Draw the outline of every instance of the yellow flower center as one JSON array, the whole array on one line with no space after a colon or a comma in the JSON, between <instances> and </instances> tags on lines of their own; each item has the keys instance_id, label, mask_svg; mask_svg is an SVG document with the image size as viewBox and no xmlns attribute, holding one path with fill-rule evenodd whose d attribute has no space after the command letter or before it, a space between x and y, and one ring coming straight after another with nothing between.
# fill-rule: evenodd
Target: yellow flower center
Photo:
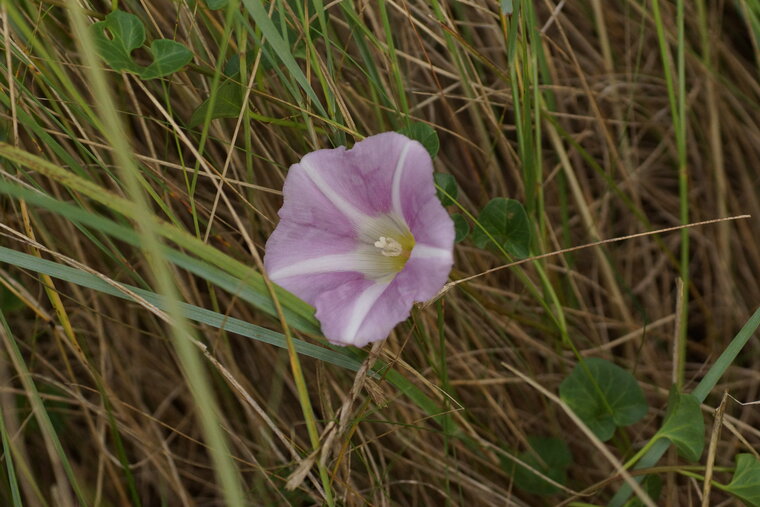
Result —
<instances>
[{"instance_id":1,"label":"yellow flower center","mask_svg":"<svg viewBox=\"0 0 760 507\"><path fill-rule=\"evenodd\" d=\"M410 256L415 244L414 237L408 229L405 231L393 231L397 234L392 235L380 236L378 240L374 242L374 246L378 249L380 254L386 258L384 263L394 272L398 272L402 270Z\"/></svg>"}]
</instances>

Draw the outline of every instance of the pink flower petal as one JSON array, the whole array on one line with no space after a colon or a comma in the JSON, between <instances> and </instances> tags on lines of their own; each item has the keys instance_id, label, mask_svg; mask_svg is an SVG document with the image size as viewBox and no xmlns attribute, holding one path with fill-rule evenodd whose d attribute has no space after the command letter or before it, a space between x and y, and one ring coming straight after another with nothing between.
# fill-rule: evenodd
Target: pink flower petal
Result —
<instances>
[{"instance_id":1,"label":"pink flower petal","mask_svg":"<svg viewBox=\"0 0 760 507\"><path fill-rule=\"evenodd\" d=\"M367 138L348 150L342 147L330 150L318 150L307 155L290 169L284 187L284 204L279 213L281 221L266 244L265 266L271 279L316 307L323 333L332 343L361 346L387 337L395 325L407 318L413 303L433 298L446 281L453 262L454 226L435 194L432 161L422 145L399 134L389 132Z\"/></svg>"},{"instance_id":2,"label":"pink flower petal","mask_svg":"<svg viewBox=\"0 0 760 507\"><path fill-rule=\"evenodd\" d=\"M360 347L388 336L394 327L408 318L412 307L415 302L423 302L435 297L447 280L452 264L451 260L431 259L413 259L409 260L404 268L376 301L372 311L367 314L354 338L353 345Z\"/></svg>"},{"instance_id":3,"label":"pink flower petal","mask_svg":"<svg viewBox=\"0 0 760 507\"><path fill-rule=\"evenodd\" d=\"M322 179L327 187L361 213L371 216L388 213L391 209L391 188L395 171L395 165L400 159L405 147L414 146L424 149L421 145L400 134L393 132L385 132L368 138L355 144L349 151L343 148L319 150L306 155L299 164L310 169L309 173ZM432 172L432 164L428 155L427 160L428 167Z\"/></svg>"}]
</instances>

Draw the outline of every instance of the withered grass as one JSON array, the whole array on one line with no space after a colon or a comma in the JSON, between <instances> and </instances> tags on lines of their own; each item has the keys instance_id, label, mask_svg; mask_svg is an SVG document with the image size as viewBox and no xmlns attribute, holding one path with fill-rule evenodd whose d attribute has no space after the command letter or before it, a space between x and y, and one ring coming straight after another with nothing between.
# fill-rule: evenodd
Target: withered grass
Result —
<instances>
[{"instance_id":1,"label":"withered grass","mask_svg":"<svg viewBox=\"0 0 760 507\"><path fill-rule=\"evenodd\" d=\"M301 357L324 448L314 455L285 350L199 325L196 336L208 347L207 365L219 410L217 416L249 502L254 505L313 505L327 502L315 462L325 465L337 505L553 505L572 500L603 505L623 482L616 469L555 402L505 367L504 362L553 394L577 360L565 343L569 339L582 355L609 359L636 375L651 407L646 419L618 433L606 446L622 464L659 428L671 384L678 379L677 343L685 343L683 382L686 391L697 382L760 303L760 96L757 9L752 2L684 2L684 39L679 41L675 0L658 2L669 61L663 64L651 2L545 1L524 3L518 19L500 14L499 1L426 2L410 0L328 2L318 14L312 2L266 2L327 114L302 92L269 45L262 52L249 31L257 29L242 6L233 18L228 55L250 50L249 110L241 117L212 120L206 133L185 127L194 109L208 97L224 33L225 11L209 11L202 2L119 2L144 21L149 38L173 38L192 48L193 65L167 79L142 82L134 75L107 73L134 157L151 188L153 213L253 267L248 235L260 254L276 222L286 168L307 152L405 126L404 115L435 127L441 139L435 169L456 176L460 204L474 216L494 196L523 201L537 230L534 254L681 225L685 205L690 223L747 214L748 218L688 228L688 270L683 270L681 232L656 234L553 256L520 266L534 291L509 268L452 287L438 302L417 310L373 351L439 405L437 420L388 382ZM22 302L0 307L8 322L0 355L0 409L13 452L17 486L26 505L77 505L77 493L32 410L29 392L10 354L10 341L18 345L83 496L90 505L224 505L224 497L198 422L197 407L165 322L144 306L0 263L1 295L16 292ZM124 189L107 136L81 109L95 102L66 14L68 1L2 2L2 139L123 195ZM151 289L149 266L142 249L78 226L54 213L2 196L0 245L49 259L55 251L113 280ZM573 454L566 489L546 498L524 493L511 482L509 457L525 451L530 435L565 439ZM725 484L735 455L760 449L760 407L726 400L721 413L722 430L704 435L711 448L700 469ZM183 301L280 332L280 323L239 298L177 267L171 272ZM725 391L742 403L760 399L760 356L755 336L702 407L707 429ZM690 464L673 454L664 460L662 505L731 504L731 497L677 472ZM104 208L33 172L4 162L0 178L30 186L91 212L114 216ZM453 280L475 275L508 262L465 241L457 246ZM673 121L666 72L677 83L678 46L683 50L685 122ZM108 13L110 2L81 2L92 13ZM0 503L11 505L11 482L0 482ZM679 280L688 272L683 299L684 322L679 318ZM687 188L679 188L679 155L685 163ZM30 32L8 17L11 4ZM547 314L547 307L563 315L562 327ZM41 128L34 132L21 117L32 116ZM329 46L321 32L321 14L329 27Z\"/></svg>"}]
</instances>

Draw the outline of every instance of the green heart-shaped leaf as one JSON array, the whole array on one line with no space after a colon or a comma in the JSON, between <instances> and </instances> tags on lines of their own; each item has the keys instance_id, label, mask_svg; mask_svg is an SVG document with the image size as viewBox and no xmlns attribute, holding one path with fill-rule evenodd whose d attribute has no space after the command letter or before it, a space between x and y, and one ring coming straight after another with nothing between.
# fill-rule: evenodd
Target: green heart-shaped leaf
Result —
<instances>
[{"instance_id":1,"label":"green heart-shaped leaf","mask_svg":"<svg viewBox=\"0 0 760 507\"><path fill-rule=\"evenodd\" d=\"M417 122L412 122L406 127L398 131L400 133L408 137L421 143L433 158L437 155L440 145L437 133L431 126L425 123Z\"/></svg>"},{"instance_id":2,"label":"green heart-shaped leaf","mask_svg":"<svg viewBox=\"0 0 760 507\"><path fill-rule=\"evenodd\" d=\"M598 358L588 358L579 363L559 387L560 397L600 440L605 441L612 437L616 428L632 424L643 418L649 408L642 391L633 375L611 362Z\"/></svg>"},{"instance_id":3,"label":"green heart-shaped leaf","mask_svg":"<svg viewBox=\"0 0 760 507\"><path fill-rule=\"evenodd\" d=\"M738 454L736 461L736 468L731 481L724 489L741 499L747 506L760 507L760 461L751 454Z\"/></svg>"},{"instance_id":4,"label":"green heart-shaped leaf","mask_svg":"<svg viewBox=\"0 0 760 507\"><path fill-rule=\"evenodd\" d=\"M502 198L494 198L481 211L477 219L480 226L476 225L473 230L473 242L480 248L499 246L512 256L518 258L528 257L530 251L531 231L528 216L520 202L512 199Z\"/></svg>"},{"instance_id":5,"label":"green heart-shaped leaf","mask_svg":"<svg viewBox=\"0 0 760 507\"><path fill-rule=\"evenodd\" d=\"M167 39L154 40L149 50L153 57L153 62L141 72L141 77L146 80L165 76L173 73L179 70L186 65L192 60L192 54L182 43Z\"/></svg>"},{"instance_id":6,"label":"green heart-shaped leaf","mask_svg":"<svg viewBox=\"0 0 760 507\"><path fill-rule=\"evenodd\" d=\"M210 114L210 119L223 118L237 118L242 108L243 90L242 85L232 79L225 82L218 88L212 110ZM198 106L191 116L189 123L189 127L193 128L203 123L208 113L208 109L211 103L210 97Z\"/></svg>"},{"instance_id":7,"label":"green heart-shaped leaf","mask_svg":"<svg viewBox=\"0 0 760 507\"><path fill-rule=\"evenodd\" d=\"M533 436L528 438L528 442L533 450L524 452L519 455L520 460L560 484L566 484L566 471L572 461L572 456L566 443L559 439ZM513 475L515 485L526 492L541 495L551 495L559 492L559 488L549 483L530 470L520 465L515 465Z\"/></svg>"},{"instance_id":8,"label":"green heart-shaped leaf","mask_svg":"<svg viewBox=\"0 0 760 507\"><path fill-rule=\"evenodd\" d=\"M701 412L699 400L694 395L679 393L674 388L669 395L668 407L663 424L655 438L668 438L676 447L680 455L690 461L697 461L701 455L704 447L704 420Z\"/></svg>"},{"instance_id":9,"label":"green heart-shaped leaf","mask_svg":"<svg viewBox=\"0 0 760 507\"><path fill-rule=\"evenodd\" d=\"M140 68L134 61L131 54L134 50L141 47L145 41L145 33L143 25L139 19L135 16L119 10L115 10L106 16L105 20L92 25L91 29L100 56L115 70L124 70L139 73Z\"/></svg>"},{"instance_id":10,"label":"green heart-shaped leaf","mask_svg":"<svg viewBox=\"0 0 760 507\"><path fill-rule=\"evenodd\" d=\"M153 59L152 63L146 67L138 64L132 57L132 52L145 44L145 28L137 16L119 10L115 10L106 16L105 20L94 24L90 28L99 54L108 65L115 70L131 72L146 80L165 76L179 70L192 60L192 53L183 45L175 41L163 39L153 41L149 49Z\"/></svg>"}]
</instances>

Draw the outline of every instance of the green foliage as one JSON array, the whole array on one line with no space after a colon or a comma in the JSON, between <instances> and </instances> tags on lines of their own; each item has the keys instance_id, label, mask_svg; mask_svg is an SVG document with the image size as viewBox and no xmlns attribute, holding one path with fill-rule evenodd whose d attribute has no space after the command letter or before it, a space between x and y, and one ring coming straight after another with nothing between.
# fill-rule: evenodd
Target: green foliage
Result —
<instances>
[{"instance_id":1,"label":"green foliage","mask_svg":"<svg viewBox=\"0 0 760 507\"><path fill-rule=\"evenodd\" d=\"M659 497L661 493L664 481L660 475L650 475L645 477L641 484L642 489L644 490L651 499L656 501ZM625 505L625 507L644 507L644 503L637 496L629 500Z\"/></svg>"},{"instance_id":2,"label":"green foliage","mask_svg":"<svg viewBox=\"0 0 760 507\"><path fill-rule=\"evenodd\" d=\"M235 53L237 54L232 55L225 64L223 71L224 75L230 77L236 77L240 74L241 66L241 54ZM247 66L251 63L255 57L256 52L254 50L250 50L245 53L245 59Z\"/></svg>"},{"instance_id":3,"label":"green foliage","mask_svg":"<svg viewBox=\"0 0 760 507\"><path fill-rule=\"evenodd\" d=\"M454 203L453 199L456 199L458 194L458 189L456 181L452 175L444 173L435 173L434 178L435 184L441 189L437 189L437 195L443 206L448 206Z\"/></svg>"},{"instance_id":4,"label":"green foliage","mask_svg":"<svg viewBox=\"0 0 760 507\"><path fill-rule=\"evenodd\" d=\"M532 436L527 439L533 451L525 451L519 455L520 460L555 481L564 485L566 481L566 471L572 462L572 456L566 443L561 439L546 437L538 437ZM513 468L513 478L516 486L527 492L539 495L553 495L561 490L521 465L515 464Z\"/></svg>"},{"instance_id":5,"label":"green foliage","mask_svg":"<svg viewBox=\"0 0 760 507\"><path fill-rule=\"evenodd\" d=\"M283 36L279 29L274 23L267 10L261 0L241 0L244 7L266 40L268 53L270 48L274 55L285 66L290 77L296 81L312 102L319 113L326 116L326 112L319 98L316 94L308 79L299 65L290 46Z\"/></svg>"},{"instance_id":6,"label":"green foliage","mask_svg":"<svg viewBox=\"0 0 760 507\"><path fill-rule=\"evenodd\" d=\"M668 407L663 424L654 438L667 438L676 446L680 455L690 461L697 461L701 455L704 447L704 420L700 408L700 402L694 395L679 393L672 388L668 402Z\"/></svg>"},{"instance_id":7,"label":"green foliage","mask_svg":"<svg viewBox=\"0 0 760 507\"><path fill-rule=\"evenodd\" d=\"M212 10L219 10L225 8L228 4L228 0L205 0L205 2L208 8Z\"/></svg>"},{"instance_id":8,"label":"green foliage","mask_svg":"<svg viewBox=\"0 0 760 507\"><path fill-rule=\"evenodd\" d=\"M760 308L758 308L740 330L706 373L692 393L701 403L711 391L751 338L760 325ZM634 469L640 469L653 467L665 453L669 447L668 440L658 440L636 464ZM631 493L629 485L623 485L610 502L610 507L617 507L622 506Z\"/></svg>"},{"instance_id":9,"label":"green foliage","mask_svg":"<svg viewBox=\"0 0 760 507\"><path fill-rule=\"evenodd\" d=\"M634 376L611 362L598 358L591 358L581 361L559 387L560 396L602 442L608 440L613 436L615 428L629 425L641 420L649 408L642 392Z\"/></svg>"},{"instance_id":10,"label":"green foliage","mask_svg":"<svg viewBox=\"0 0 760 507\"><path fill-rule=\"evenodd\" d=\"M722 488L741 499L747 505L753 507L760 507L760 460L751 454L738 454L736 461L736 469L730 483Z\"/></svg>"},{"instance_id":11,"label":"green foliage","mask_svg":"<svg viewBox=\"0 0 760 507\"><path fill-rule=\"evenodd\" d=\"M172 40L164 39L154 40L148 50L154 59L149 66L142 66L135 61L132 56L133 51L143 46L145 41L145 32L143 24L137 16L119 10L115 10L106 16L105 20L92 25L91 29L93 37L100 55L109 66L118 71L124 70L136 74L145 80L153 79L165 76L178 71L192 60L192 53L182 44Z\"/></svg>"},{"instance_id":12,"label":"green foliage","mask_svg":"<svg viewBox=\"0 0 760 507\"><path fill-rule=\"evenodd\" d=\"M529 220L524 208L520 202L512 199L502 198L495 198L490 201L481 211L478 217L480 227L476 226L473 231L473 240L478 248L484 248L497 245L516 258L525 258L529 256L531 239L531 230Z\"/></svg>"},{"instance_id":13,"label":"green foliage","mask_svg":"<svg viewBox=\"0 0 760 507\"><path fill-rule=\"evenodd\" d=\"M217 89L212 111L210 114L210 119L225 118L236 118L240 113L243 105L242 103L244 94L242 86L234 80L227 80ZM205 120L211 101L210 97L204 101L192 114L188 124L191 129L201 124Z\"/></svg>"},{"instance_id":14,"label":"green foliage","mask_svg":"<svg viewBox=\"0 0 760 507\"><path fill-rule=\"evenodd\" d=\"M470 232L470 228L469 224L467 220L463 215L459 214L453 214L451 217L454 223L455 231L455 242L459 243L465 240Z\"/></svg>"},{"instance_id":15,"label":"green foliage","mask_svg":"<svg viewBox=\"0 0 760 507\"><path fill-rule=\"evenodd\" d=\"M426 123L416 122L411 122L408 126L401 129L398 132L408 137L421 143L433 158L437 155L440 145L439 139L436 130Z\"/></svg>"},{"instance_id":16,"label":"green foliage","mask_svg":"<svg viewBox=\"0 0 760 507\"><path fill-rule=\"evenodd\" d=\"M0 285L0 311L1 311L7 314L24 307L24 303L9 290L3 285Z\"/></svg>"}]
</instances>

